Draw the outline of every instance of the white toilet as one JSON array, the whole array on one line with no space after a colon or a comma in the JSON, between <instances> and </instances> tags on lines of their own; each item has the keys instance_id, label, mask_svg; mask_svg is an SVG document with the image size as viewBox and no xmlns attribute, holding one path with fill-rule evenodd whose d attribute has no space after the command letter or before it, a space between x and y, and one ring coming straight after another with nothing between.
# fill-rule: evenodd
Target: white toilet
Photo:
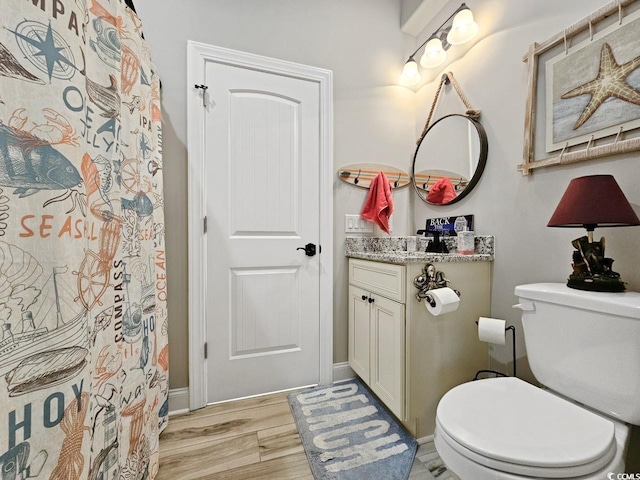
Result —
<instances>
[{"instance_id":1,"label":"white toilet","mask_svg":"<svg viewBox=\"0 0 640 480\"><path fill-rule=\"evenodd\" d=\"M555 282L517 286L515 292L521 302L514 307L522 309L522 321L529 363L536 378L545 388L539 388L514 377L486 379L467 383L448 391L437 406L435 444L442 459L449 469L463 480L542 479L607 479L609 473L622 473L631 424L640 425L640 292L609 293L580 291Z\"/></svg>"}]
</instances>

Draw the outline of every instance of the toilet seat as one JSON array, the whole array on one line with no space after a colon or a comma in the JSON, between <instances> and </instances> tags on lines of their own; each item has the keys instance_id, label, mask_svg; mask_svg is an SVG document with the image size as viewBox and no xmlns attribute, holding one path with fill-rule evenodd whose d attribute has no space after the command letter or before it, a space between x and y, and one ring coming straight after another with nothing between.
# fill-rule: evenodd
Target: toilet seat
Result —
<instances>
[{"instance_id":1,"label":"toilet seat","mask_svg":"<svg viewBox=\"0 0 640 480\"><path fill-rule=\"evenodd\" d=\"M605 467L613 458L616 452L615 427L613 422L516 378L508 377L469 382L454 388L443 397L438 406L436 420L436 434L459 454L478 464L497 470L525 476L547 478L567 478L588 475Z\"/></svg>"}]
</instances>

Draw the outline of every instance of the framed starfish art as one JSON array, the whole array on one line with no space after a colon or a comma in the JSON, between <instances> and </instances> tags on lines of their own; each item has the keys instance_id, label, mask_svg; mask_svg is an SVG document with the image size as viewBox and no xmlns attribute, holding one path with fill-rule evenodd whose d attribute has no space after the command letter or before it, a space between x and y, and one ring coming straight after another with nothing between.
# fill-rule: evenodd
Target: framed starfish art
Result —
<instances>
[{"instance_id":1,"label":"framed starfish art","mask_svg":"<svg viewBox=\"0 0 640 480\"><path fill-rule=\"evenodd\" d=\"M529 92L525 125L524 163L517 167L526 176L535 168L571 163L640 150L640 35L640 0L613 0L588 16L575 23L542 44L533 43L524 59L529 65Z\"/></svg>"}]
</instances>

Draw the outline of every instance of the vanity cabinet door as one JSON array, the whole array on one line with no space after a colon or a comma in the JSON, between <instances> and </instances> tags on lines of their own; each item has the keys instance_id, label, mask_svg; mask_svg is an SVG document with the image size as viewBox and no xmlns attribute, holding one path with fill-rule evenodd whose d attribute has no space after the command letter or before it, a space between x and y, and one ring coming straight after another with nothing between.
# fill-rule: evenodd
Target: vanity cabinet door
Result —
<instances>
[{"instance_id":1,"label":"vanity cabinet door","mask_svg":"<svg viewBox=\"0 0 640 480\"><path fill-rule=\"evenodd\" d=\"M371 357L369 386L372 390L399 419L403 419L404 413L405 385L404 379L405 373L405 305L377 295L371 295L370 326Z\"/></svg>"},{"instance_id":2,"label":"vanity cabinet door","mask_svg":"<svg viewBox=\"0 0 640 480\"><path fill-rule=\"evenodd\" d=\"M348 339L348 361L349 365L354 371L365 383L369 384L370 360L370 305L368 301L369 293L362 289L350 284L349 288Z\"/></svg>"},{"instance_id":3,"label":"vanity cabinet door","mask_svg":"<svg viewBox=\"0 0 640 480\"><path fill-rule=\"evenodd\" d=\"M349 365L354 371L371 389L378 397L400 420L404 414L405 385L404 381L405 371L405 305L352 285L349 285L349 338L348 355Z\"/></svg>"}]
</instances>

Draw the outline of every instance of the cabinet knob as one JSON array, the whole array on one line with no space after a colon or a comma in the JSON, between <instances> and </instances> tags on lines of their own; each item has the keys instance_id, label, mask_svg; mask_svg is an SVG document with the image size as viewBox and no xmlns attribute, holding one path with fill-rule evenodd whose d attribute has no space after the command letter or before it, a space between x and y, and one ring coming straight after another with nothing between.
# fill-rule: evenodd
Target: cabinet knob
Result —
<instances>
[{"instance_id":1,"label":"cabinet knob","mask_svg":"<svg viewBox=\"0 0 640 480\"><path fill-rule=\"evenodd\" d=\"M366 301L368 297L366 295L362 295L362 300L365 301Z\"/></svg>"},{"instance_id":2,"label":"cabinet knob","mask_svg":"<svg viewBox=\"0 0 640 480\"><path fill-rule=\"evenodd\" d=\"M368 300L369 303L372 303L376 300L373 298L369 297Z\"/></svg>"}]
</instances>

